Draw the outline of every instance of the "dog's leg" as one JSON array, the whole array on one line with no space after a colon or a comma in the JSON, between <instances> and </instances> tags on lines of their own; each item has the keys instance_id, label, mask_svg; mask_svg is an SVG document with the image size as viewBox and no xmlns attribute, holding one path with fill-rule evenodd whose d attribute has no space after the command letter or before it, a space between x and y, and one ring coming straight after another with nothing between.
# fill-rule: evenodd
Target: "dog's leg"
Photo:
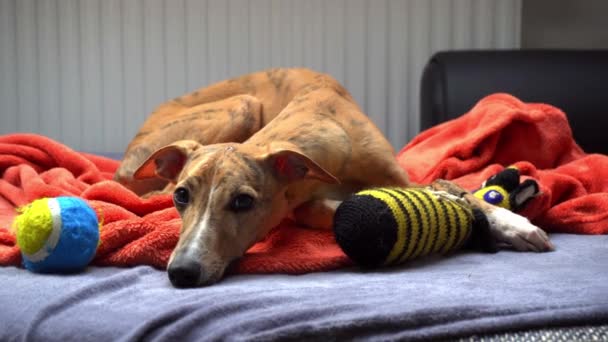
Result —
<instances>
[{"instance_id":1,"label":"dog's leg","mask_svg":"<svg viewBox=\"0 0 608 342\"><path fill-rule=\"evenodd\" d=\"M335 212L341 201L326 199L316 199L306 202L295 209L294 210L294 217L297 223L312 228L331 229L333 225L333 220Z\"/></svg>"},{"instance_id":2,"label":"dog's leg","mask_svg":"<svg viewBox=\"0 0 608 342\"><path fill-rule=\"evenodd\" d=\"M148 180L134 180L133 174L150 155L157 150L178 140L194 140L204 145L213 143L232 142L241 142L247 139L262 127L262 107L260 101L255 97L248 95L238 95L229 98L184 109L172 115L158 116L155 121L146 122L130 145L124 158L113 178L140 195L163 189L167 185L166 181L154 179Z\"/></svg>"},{"instance_id":3,"label":"dog's leg","mask_svg":"<svg viewBox=\"0 0 608 342\"><path fill-rule=\"evenodd\" d=\"M430 185L435 190L444 191L450 194L466 200L473 208L480 209L487 216L490 226L490 233L498 245L506 245L518 251L532 251L539 252L552 251L554 247L546 233L540 228L531 223L528 219L522 216L503 208L497 207L477 198L470 193L453 183L445 180L437 180Z\"/></svg>"},{"instance_id":4,"label":"dog's leg","mask_svg":"<svg viewBox=\"0 0 608 342\"><path fill-rule=\"evenodd\" d=\"M550 241L548 235L541 229L533 224L526 218L504 208L496 207L486 215L490 224L490 229L491 233L495 238L498 245L507 245L519 251L530 251L541 252L554 250L554 246Z\"/></svg>"}]
</instances>

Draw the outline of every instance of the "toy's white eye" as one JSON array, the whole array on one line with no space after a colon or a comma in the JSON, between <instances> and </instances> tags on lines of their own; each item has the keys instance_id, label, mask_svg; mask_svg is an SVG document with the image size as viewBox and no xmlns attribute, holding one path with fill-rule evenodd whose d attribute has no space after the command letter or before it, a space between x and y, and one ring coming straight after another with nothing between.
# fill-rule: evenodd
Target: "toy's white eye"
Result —
<instances>
[{"instance_id":1,"label":"toy's white eye","mask_svg":"<svg viewBox=\"0 0 608 342\"><path fill-rule=\"evenodd\" d=\"M491 204L497 205L503 201L504 197L501 193L495 190L491 190L487 192L486 192L483 197L485 201Z\"/></svg>"}]
</instances>

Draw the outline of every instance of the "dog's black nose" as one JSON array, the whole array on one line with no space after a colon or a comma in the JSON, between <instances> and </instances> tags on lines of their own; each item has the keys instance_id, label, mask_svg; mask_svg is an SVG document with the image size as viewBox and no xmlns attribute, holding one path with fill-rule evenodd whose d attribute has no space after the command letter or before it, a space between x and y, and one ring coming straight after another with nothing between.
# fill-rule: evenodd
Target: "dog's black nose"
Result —
<instances>
[{"instance_id":1,"label":"dog's black nose","mask_svg":"<svg viewBox=\"0 0 608 342\"><path fill-rule=\"evenodd\" d=\"M173 286L182 288L187 287L193 287L199 285L202 273L201 267L199 263L194 260L188 259L177 259L172 261L168 268L168 275L171 282Z\"/></svg>"}]
</instances>

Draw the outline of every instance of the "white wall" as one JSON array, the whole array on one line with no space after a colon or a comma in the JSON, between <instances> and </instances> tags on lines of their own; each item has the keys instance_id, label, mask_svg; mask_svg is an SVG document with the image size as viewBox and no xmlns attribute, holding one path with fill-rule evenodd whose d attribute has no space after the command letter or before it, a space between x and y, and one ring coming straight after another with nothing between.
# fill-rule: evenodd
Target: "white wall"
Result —
<instances>
[{"instance_id":1,"label":"white wall","mask_svg":"<svg viewBox=\"0 0 608 342\"><path fill-rule=\"evenodd\" d=\"M551 48L608 49L608 0L560 0L557 7L555 0L529 0L522 3L522 48Z\"/></svg>"},{"instance_id":2,"label":"white wall","mask_svg":"<svg viewBox=\"0 0 608 342\"><path fill-rule=\"evenodd\" d=\"M491 48L512 48L519 47L521 0L232 0L0 0L0 134L21 131L37 132L59 140L77 149L92 151L122 151L148 113L161 102L195 88L232 76L273 66L305 66L329 73L345 84L369 115L387 135L397 149L418 132L418 85L423 66L434 51L448 49Z\"/></svg>"}]
</instances>

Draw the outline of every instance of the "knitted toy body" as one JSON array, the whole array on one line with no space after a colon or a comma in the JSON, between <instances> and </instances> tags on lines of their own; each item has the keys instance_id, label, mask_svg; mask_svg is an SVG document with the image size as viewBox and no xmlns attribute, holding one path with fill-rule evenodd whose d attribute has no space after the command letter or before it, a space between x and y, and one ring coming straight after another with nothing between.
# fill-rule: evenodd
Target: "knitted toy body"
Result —
<instances>
[{"instance_id":1,"label":"knitted toy body","mask_svg":"<svg viewBox=\"0 0 608 342\"><path fill-rule=\"evenodd\" d=\"M431 254L443 254L459 249L471 234L474 214L472 209L446 193L425 188L421 189L376 188L359 192L343 202L337 210L334 219L334 229L337 242L348 256L359 265L367 267L398 264L407 260Z\"/></svg>"}]
</instances>

